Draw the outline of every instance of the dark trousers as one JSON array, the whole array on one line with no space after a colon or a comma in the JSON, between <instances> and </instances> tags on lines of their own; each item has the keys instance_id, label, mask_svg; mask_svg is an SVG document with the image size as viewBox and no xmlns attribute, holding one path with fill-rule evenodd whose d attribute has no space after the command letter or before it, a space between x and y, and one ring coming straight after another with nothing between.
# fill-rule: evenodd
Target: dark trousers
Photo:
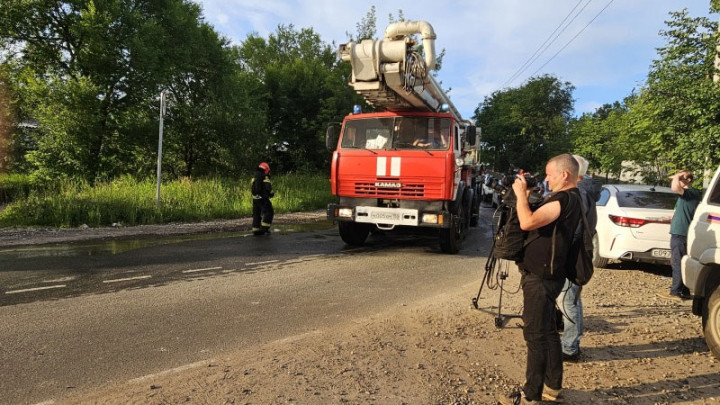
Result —
<instances>
[{"instance_id":1,"label":"dark trousers","mask_svg":"<svg viewBox=\"0 0 720 405\"><path fill-rule=\"evenodd\" d=\"M684 235L679 235L671 234L670 244L671 250L672 281L672 283L670 290L671 294L679 295L689 292L683 283L681 269L681 262L682 258L687 252L687 237Z\"/></svg>"},{"instance_id":2,"label":"dark trousers","mask_svg":"<svg viewBox=\"0 0 720 405\"><path fill-rule=\"evenodd\" d=\"M544 384L553 389L562 389L563 368L561 343L557 329L555 303L557 298L562 290L565 280L548 280L524 271L521 280L524 306L522 314L523 325L523 334L527 347L526 381L522 391L527 399L540 401Z\"/></svg>"},{"instance_id":3,"label":"dark trousers","mask_svg":"<svg viewBox=\"0 0 720 405\"><path fill-rule=\"evenodd\" d=\"M252 226L254 231L259 230L267 230L272 223L274 215L274 211L273 206L269 198L261 198L257 199L253 199L253 222Z\"/></svg>"}]
</instances>

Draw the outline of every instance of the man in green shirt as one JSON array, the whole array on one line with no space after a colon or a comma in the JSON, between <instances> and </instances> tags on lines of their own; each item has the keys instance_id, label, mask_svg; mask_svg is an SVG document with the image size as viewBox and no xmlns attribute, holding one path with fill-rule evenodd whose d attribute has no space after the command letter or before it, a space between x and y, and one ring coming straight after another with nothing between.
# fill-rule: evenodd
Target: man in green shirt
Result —
<instances>
[{"instance_id":1,"label":"man in green shirt","mask_svg":"<svg viewBox=\"0 0 720 405\"><path fill-rule=\"evenodd\" d=\"M690 298L689 291L682 281L681 266L682 257L687 253L687 236L689 225L701 198L700 192L692 187L693 175L691 171L687 170L683 170L670 177L671 179L671 189L680 195L676 203L670 229L671 238L670 243L671 249L672 283L668 298L679 300Z\"/></svg>"}]
</instances>

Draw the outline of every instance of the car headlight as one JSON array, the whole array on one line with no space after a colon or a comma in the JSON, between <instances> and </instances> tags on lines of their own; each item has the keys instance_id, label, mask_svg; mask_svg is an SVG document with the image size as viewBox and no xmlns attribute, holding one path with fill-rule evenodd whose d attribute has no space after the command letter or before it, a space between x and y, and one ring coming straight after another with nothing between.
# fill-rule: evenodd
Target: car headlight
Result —
<instances>
[{"instance_id":1,"label":"car headlight","mask_svg":"<svg viewBox=\"0 0 720 405\"><path fill-rule=\"evenodd\" d=\"M423 214L422 217L422 222L425 223L438 224L439 216L436 214Z\"/></svg>"},{"instance_id":2,"label":"car headlight","mask_svg":"<svg viewBox=\"0 0 720 405\"><path fill-rule=\"evenodd\" d=\"M339 217L352 218L353 216L353 209L351 208L339 208L337 212L337 216Z\"/></svg>"}]
</instances>

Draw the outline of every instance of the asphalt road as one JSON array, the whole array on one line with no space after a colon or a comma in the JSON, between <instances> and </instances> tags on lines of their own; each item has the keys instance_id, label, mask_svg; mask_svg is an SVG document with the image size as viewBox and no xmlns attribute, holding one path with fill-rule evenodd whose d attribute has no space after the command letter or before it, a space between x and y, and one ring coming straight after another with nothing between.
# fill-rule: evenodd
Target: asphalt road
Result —
<instances>
[{"instance_id":1,"label":"asphalt road","mask_svg":"<svg viewBox=\"0 0 720 405\"><path fill-rule=\"evenodd\" d=\"M320 225L311 230L256 237L239 234L189 239L124 241L108 247L109 242L12 250L0 254L0 404L50 403L78 391L90 391L106 383L121 382L200 361L221 357L224 353L347 323L382 311L393 306L406 305L477 280L478 286L483 273L484 255L489 250L491 209L485 208L479 226L471 230L459 255L442 255L434 233L372 235L365 247L350 249L342 243L335 228Z\"/></svg>"}]
</instances>

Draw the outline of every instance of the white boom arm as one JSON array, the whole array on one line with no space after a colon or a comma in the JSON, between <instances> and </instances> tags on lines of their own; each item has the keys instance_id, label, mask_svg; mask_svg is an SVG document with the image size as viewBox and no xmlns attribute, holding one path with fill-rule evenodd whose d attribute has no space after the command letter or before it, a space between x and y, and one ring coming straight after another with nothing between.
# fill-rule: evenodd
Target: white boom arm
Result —
<instances>
[{"instance_id":1,"label":"white boom arm","mask_svg":"<svg viewBox=\"0 0 720 405\"><path fill-rule=\"evenodd\" d=\"M462 121L461 116L440 86L428 72L435 67L434 43L436 36L431 25L424 21L393 22L386 29L384 39L378 40L367 39L359 43L351 42L341 45L339 50L342 60L351 62L352 74L350 85L371 104L379 108L394 111L414 110L419 111L440 111L442 105L446 104L457 120ZM416 44L410 35L419 34L423 44L424 58L412 48Z\"/></svg>"}]
</instances>

